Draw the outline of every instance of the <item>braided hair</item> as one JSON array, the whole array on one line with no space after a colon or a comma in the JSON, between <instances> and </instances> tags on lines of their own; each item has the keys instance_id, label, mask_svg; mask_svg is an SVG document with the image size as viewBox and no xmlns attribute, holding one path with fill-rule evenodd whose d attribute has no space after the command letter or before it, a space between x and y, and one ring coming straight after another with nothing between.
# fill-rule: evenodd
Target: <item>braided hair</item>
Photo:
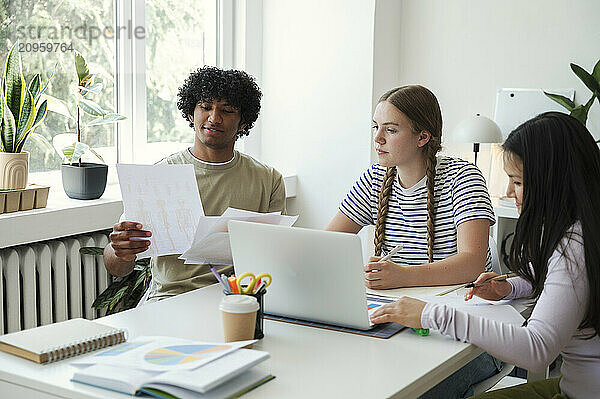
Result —
<instances>
[{"instance_id":1,"label":"braided hair","mask_svg":"<svg viewBox=\"0 0 600 399\"><path fill-rule=\"evenodd\" d=\"M441 148L442 120L440 106L434 94L425 87L418 85L409 85L393 89L387 92L380 98L379 102L386 101L393 105L411 121L412 129L416 134L425 131L430 133L430 139L423 149L426 169L427 185L427 238L429 263L433 262L433 251L435 235L434 228L435 206L435 180L437 160L436 155ZM388 212L391 190L396 173L396 167L388 167L384 177L379 197L377 217L375 231L375 256L381 256L385 231L385 222Z\"/></svg>"}]
</instances>

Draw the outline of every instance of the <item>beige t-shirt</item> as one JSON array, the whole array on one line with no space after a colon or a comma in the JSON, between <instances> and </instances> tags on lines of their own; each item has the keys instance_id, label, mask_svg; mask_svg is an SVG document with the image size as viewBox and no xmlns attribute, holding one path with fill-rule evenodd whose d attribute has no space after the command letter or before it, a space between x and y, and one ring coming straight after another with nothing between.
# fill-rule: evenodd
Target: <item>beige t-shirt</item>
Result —
<instances>
[{"instance_id":1,"label":"beige t-shirt","mask_svg":"<svg viewBox=\"0 0 600 399\"><path fill-rule=\"evenodd\" d=\"M285 212L285 189L282 175L276 170L261 163L249 156L235 150L233 160L224 164L210 164L199 161L187 149L171 155L159 162L159 164L193 164L198 187L204 211L206 216L219 216L229 207L263 213L279 211ZM149 300L153 301L176 295L212 284L217 282L207 265L185 265L182 260L177 259L178 255L170 255L157 257L152 259L152 283ZM232 270L230 266L215 267L220 273Z\"/></svg>"}]
</instances>

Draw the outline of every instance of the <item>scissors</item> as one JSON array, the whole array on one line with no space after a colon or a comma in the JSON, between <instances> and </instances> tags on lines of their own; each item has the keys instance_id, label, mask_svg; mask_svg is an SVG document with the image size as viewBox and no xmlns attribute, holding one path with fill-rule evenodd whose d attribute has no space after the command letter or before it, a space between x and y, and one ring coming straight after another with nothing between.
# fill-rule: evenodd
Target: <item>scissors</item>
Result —
<instances>
[{"instance_id":1,"label":"scissors","mask_svg":"<svg viewBox=\"0 0 600 399\"><path fill-rule=\"evenodd\" d=\"M268 279L265 286L266 287L270 285L272 281L271 275L267 273L263 273L256 276L253 273L247 272L239 276L236 281L238 290L239 290L240 294L252 294L254 289L258 282L262 279ZM247 277L250 277L250 281L246 287L244 288L241 286L242 280Z\"/></svg>"}]
</instances>

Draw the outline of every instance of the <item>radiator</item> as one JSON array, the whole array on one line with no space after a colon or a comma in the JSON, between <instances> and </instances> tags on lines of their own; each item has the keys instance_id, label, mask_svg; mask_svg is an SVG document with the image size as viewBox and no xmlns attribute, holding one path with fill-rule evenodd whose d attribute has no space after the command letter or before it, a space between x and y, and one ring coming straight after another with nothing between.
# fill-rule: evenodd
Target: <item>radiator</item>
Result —
<instances>
[{"instance_id":1,"label":"radiator","mask_svg":"<svg viewBox=\"0 0 600 399\"><path fill-rule=\"evenodd\" d=\"M109 241L107 232L97 232L84 235L75 236L2 249L0 253L0 334L8 333L78 317L93 319L102 315L90 306L98 294L102 292L108 285L110 278L105 269L102 256L84 255L79 254L79 248L93 246L105 248Z\"/></svg>"}]
</instances>

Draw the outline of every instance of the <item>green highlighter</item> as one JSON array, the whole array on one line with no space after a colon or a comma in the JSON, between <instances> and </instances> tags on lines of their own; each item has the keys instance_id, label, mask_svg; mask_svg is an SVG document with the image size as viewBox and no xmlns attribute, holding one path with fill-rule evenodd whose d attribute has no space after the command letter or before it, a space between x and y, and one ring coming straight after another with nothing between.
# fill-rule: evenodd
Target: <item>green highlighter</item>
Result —
<instances>
[{"instance_id":1,"label":"green highlighter","mask_svg":"<svg viewBox=\"0 0 600 399\"><path fill-rule=\"evenodd\" d=\"M413 328L413 330L417 335L424 336L428 336L429 334L429 329L419 328Z\"/></svg>"}]
</instances>

